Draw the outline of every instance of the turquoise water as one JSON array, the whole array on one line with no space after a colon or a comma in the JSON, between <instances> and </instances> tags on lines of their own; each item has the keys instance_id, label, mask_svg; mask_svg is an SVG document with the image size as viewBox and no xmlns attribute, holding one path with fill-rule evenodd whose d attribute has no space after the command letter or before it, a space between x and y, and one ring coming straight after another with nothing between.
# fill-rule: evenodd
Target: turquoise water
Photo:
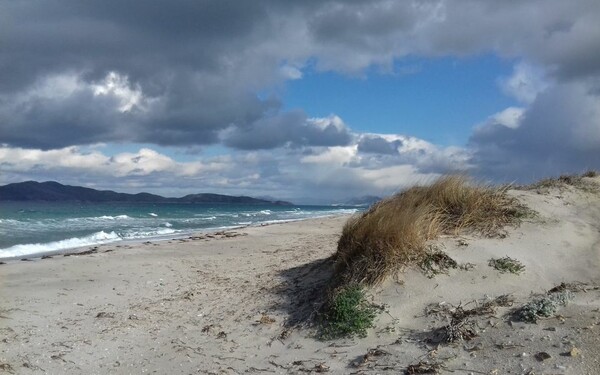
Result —
<instances>
[{"instance_id":1,"label":"turquoise water","mask_svg":"<svg viewBox=\"0 0 600 375\"><path fill-rule=\"evenodd\" d=\"M176 237L200 231L297 220L357 212L357 207L251 205L218 205L161 203L157 204L133 203L96 204L92 203L63 203L1 202L0 207L0 258L31 255L91 245L129 240L141 240Z\"/></svg>"}]
</instances>

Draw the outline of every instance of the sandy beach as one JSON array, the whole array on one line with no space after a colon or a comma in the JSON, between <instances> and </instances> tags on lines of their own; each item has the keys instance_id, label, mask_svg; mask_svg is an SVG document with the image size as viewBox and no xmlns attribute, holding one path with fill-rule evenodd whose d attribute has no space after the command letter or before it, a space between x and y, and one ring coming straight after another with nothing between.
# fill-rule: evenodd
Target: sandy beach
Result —
<instances>
[{"instance_id":1,"label":"sandy beach","mask_svg":"<svg viewBox=\"0 0 600 375\"><path fill-rule=\"evenodd\" d=\"M306 322L316 311L315 296L322 294L331 272L331 257L347 216L247 228L156 243L103 245L85 254L0 264L0 373L33 374L142 374L335 373L404 373L410 365L427 364L440 373L491 374L599 374L600 370L600 198L597 190L563 186L544 190L510 191L523 203L538 213L515 228L507 228L505 238L482 238L474 236L446 236L433 244L464 266L430 278L417 269L409 269L369 292L373 303L383 307L367 337L323 342ZM446 343L436 341L436 330L448 323L448 308L474 308L503 295L509 295L513 303L473 317L477 335L469 340ZM553 316L531 323L510 321L508 313L563 282L572 289L573 299ZM490 259L507 256L519 260L526 268L521 274L502 273L488 265Z\"/></svg>"}]
</instances>

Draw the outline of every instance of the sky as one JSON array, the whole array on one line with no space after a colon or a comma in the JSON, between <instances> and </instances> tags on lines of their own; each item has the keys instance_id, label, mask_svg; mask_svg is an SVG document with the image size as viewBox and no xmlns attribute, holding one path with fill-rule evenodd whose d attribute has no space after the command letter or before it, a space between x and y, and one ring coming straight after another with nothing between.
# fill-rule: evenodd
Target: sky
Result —
<instances>
[{"instance_id":1,"label":"sky","mask_svg":"<svg viewBox=\"0 0 600 375\"><path fill-rule=\"evenodd\" d=\"M272 197L303 203L341 202L352 197L392 194L416 183L427 183L446 173L467 173L476 180L494 183L527 183L545 177L600 168L600 22L600 3L596 0L414 0L249 1L205 0L158 1L106 0L89 1L69 0L0 0L0 185L28 180L47 181L127 192L147 191L172 197L201 192Z\"/></svg>"}]
</instances>

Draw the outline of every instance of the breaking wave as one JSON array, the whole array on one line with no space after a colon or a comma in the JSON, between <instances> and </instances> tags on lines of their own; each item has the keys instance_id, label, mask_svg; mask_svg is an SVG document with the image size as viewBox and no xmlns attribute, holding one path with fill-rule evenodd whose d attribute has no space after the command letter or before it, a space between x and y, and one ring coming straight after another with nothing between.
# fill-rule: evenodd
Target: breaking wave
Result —
<instances>
[{"instance_id":1,"label":"breaking wave","mask_svg":"<svg viewBox=\"0 0 600 375\"><path fill-rule=\"evenodd\" d=\"M5 249L0 249L0 258L15 257L67 249L114 242L122 240L122 239L117 233L100 231L88 236L71 238L63 240L45 243L25 244L16 245Z\"/></svg>"}]
</instances>

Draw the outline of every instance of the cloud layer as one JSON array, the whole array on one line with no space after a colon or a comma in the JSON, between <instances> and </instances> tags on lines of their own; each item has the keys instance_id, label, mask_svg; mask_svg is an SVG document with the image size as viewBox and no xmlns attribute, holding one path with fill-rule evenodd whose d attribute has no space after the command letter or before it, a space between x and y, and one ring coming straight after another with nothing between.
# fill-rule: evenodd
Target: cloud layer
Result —
<instances>
[{"instance_id":1,"label":"cloud layer","mask_svg":"<svg viewBox=\"0 0 600 375\"><path fill-rule=\"evenodd\" d=\"M534 0L517 2L461 0L392 1L376 0L289 2L262 0L247 2L221 0L176 2L119 0L93 1L4 1L0 6L2 41L0 63L0 142L5 148L22 152L76 152L77 146L103 143L138 143L185 147L221 144L235 150L232 157L241 158L244 153L272 154L256 169L259 176L294 179L295 168L308 168L312 160L339 160L346 155L346 164L331 170L330 179L368 186L378 185L364 180L385 179L398 168L418 174L439 173L461 167L494 179L529 179L572 169L600 168L600 49L596 46L600 36L600 3L596 0ZM412 150L409 135L356 134L337 115L316 119L302 109L286 110L278 93L288 80L301 79L306 70L360 76L373 67L384 74L393 74L398 62L407 57L429 58L493 54L516 62L512 76L499 78L499 88L522 104L484 119L475 129L466 147ZM124 176L135 176L137 169L130 170L114 161L105 162ZM312 175L324 185L331 183L320 169ZM3 153L3 171L16 162ZM42 163L30 166L31 170L51 170ZM182 168L172 160L159 165ZM149 166L138 166L140 171L147 173Z\"/></svg>"},{"instance_id":2,"label":"cloud layer","mask_svg":"<svg viewBox=\"0 0 600 375\"><path fill-rule=\"evenodd\" d=\"M148 148L141 148L136 152L109 153L105 145L87 149L75 146L50 150L30 149L5 146L0 148L0 168L3 172L2 183L33 179L53 179L60 175L61 182L130 191L149 190L169 195L181 195L196 191L217 191L233 194L258 194L297 199L308 198L305 202L321 202L342 201L346 198L365 195L367 191L373 194L388 195L416 182L425 182L452 167L462 169L468 168L468 156L463 150L456 148L441 148L422 140L413 138L374 134L364 135L353 135L350 143L343 146L290 147L273 150L239 151L217 156L205 156L195 161L180 162L167 155ZM383 140L397 146L393 152L377 152L360 150L359 146L366 138ZM323 118L310 121L328 123L332 118Z\"/></svg>"}]
</instances>

